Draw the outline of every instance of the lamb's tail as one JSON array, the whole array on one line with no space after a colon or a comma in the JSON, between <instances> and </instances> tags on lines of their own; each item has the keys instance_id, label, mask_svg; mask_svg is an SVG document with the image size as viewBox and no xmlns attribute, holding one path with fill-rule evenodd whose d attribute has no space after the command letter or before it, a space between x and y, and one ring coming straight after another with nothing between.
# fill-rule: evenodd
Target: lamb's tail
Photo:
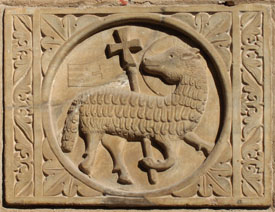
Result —
<instances>
[{"instance_id":1,"label":"lamb's tail","mask_svg":"<svg viewBox=\"0 0 275 212\"><path fill-rule=\"evenodd\" d=\"M71 105L68 111L67 116L63 130L61 143L61 147L64 152L71 152L73 149L78 138L79 126L79 104L78 100L74 100Z\"/></svg>"}]
</instances>

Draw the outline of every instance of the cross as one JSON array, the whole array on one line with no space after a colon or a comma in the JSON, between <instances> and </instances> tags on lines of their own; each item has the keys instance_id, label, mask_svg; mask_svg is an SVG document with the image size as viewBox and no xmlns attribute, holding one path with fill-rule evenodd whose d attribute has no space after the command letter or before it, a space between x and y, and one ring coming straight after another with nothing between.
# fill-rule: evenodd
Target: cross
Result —
<instances>
[{"instance_id":1,"label":"cross","mask_svg":"<svg viewBox=\"0 0 275 212\"><path fill-rule=\"evenodd\" d=\"M136 66L137 66L135 60L132 55L132 53L136 53L141 50L142 50L142 46L139 39L135 39L128 41L128 28L120 28L122 29L115 30L113 35L117 43L113 44L108 44L107 47L107 57L111 57L115 55L121 55L121 58L122 68L125 69L129 77L130 84L131 88L132 91L139 92L140 90L138 83L138 79L137 76L138 70Z\"/></svg>"},{"instance_id":2,"label":"cross","mask_svg":"<svg viewBox=\"0 0 275 212\"><path fill-rule=\"evenodd\" d=\"M122 29L115 30L113 35L117 43L113 44L108 44L107 47L107 56L110 57L119 54L121 55L121 60L122 68L127 72L129 79L130 86L132 91L139 92L140 92L140 90L138 82L138 75L137 75L139 71L136 63L132 55L132 53L136 53L141 50L142 50L142 46L140 41L139 39L135 39L128 41L128 28L120 28ZM147 139L142 140L145 152L145 156L152 157L151 140ZM155 169L150 169L149 168L148 173L149 180L151 184L155 184L157 181L157 173Z\"/></svg>"}]
</instances>

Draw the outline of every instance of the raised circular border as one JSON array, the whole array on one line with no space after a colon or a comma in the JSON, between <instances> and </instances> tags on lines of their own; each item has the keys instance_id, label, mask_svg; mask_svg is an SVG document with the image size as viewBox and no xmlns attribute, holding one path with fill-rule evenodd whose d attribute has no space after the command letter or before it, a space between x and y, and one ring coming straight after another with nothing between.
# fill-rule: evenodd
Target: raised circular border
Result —
<instances>
[{"instance_id":1,"label":"raised circular border","mask_svg":"<svg viewBox=\"0 0 275 212\"><path fill-rule=\"evenodd\" d=\"M183 188L198 181L200 176L204 175L209 168L218 160L226 147L226 143L229 139L231 128L231 118L232 103L231 86L227 69L221 57L213 45L195 30L181 21L170 17L165 17L159 14L135 13L128 14L125 13L121 14L116 14L108 16L98 23L93 23L87 26L74 35L59 48L54 58L50 63L42 85L42 121L49 144L52 150L60 162L68 172L85 184L90 187L105 194L117 196L139 197L150 196L159 196L166 195ZM141 192L132 192L109 188L102 185L78 170L71 160L66 157L58 144L56 133L52 123L50 99L51 99L52 88L55 76L61 64L66 56L72 51L75 46L94 34L110 28L130 24L134 24L137 23L155 24L178 31L195 42L206 54L214 65L220 79L223 97L224 107L224 117L221 132L218 140L214 148L211 153L200 167L192 174L181 181L171 186L153 190Z\"/></svg>"}]
</instances>

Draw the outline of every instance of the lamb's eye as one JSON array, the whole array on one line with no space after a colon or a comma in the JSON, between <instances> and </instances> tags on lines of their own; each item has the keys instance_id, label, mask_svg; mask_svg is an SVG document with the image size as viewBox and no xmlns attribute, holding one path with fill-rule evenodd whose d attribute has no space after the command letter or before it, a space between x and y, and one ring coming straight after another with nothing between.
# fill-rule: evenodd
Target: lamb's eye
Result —
<instances>
[{"instance_id":1,"label":"lamb's eye","mask_svg":"<svg viewBox=\"0 0 275 212\"><path fill-rule=\"evenodd\" d=\"M170 53L169 58L173 58L174 56L175 55L171 54Z\"/></svg>"},{"instance_id":2,"label":"lamb's eye","mask_svg":"<svg viewBox=\"0 0 275 212\"><path fill-rule=\"evenodd\" d=\"M192 55L188 53L183 53L182 57L183 56L184 57L188 57Z\"/></svg>"},{"instance_id":3,"label":"lamb's eye","mask_svg":"<svg viewBox=\"0 0 275 212\"><path fill-rule=\"evenodd\" d=\"M181 55L181 59L187 60L190 59L194 58L194 55L189 53L184 53Z\"/></svg>"}]
</instances>

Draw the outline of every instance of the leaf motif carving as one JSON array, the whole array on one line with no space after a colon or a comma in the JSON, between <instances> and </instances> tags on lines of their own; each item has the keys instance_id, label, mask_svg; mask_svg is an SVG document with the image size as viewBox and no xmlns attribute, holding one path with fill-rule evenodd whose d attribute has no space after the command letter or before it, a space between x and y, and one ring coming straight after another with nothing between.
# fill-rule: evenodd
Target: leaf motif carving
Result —
<instances>
[{"instance_id":1,"label":"leaf motif carving","mask_svg":"<svg viewBox=\"0 0 275 212\"><path fill-rule=\"evenodd\" d=\"M256 197L264 195L263 186L263 118L263 104L264 106L263 97L263 63L262 28L262 14L259 12L247 12L241 15L242 39L242 50L243 48L242 57L242 81L243 85L242 92L242 107L241 111L242 119L242 138L243 144L241 149L242 157L242 190L243 195L247 197Z\"/></svg>"},{"instance_id":2,"label":"leaf motif carving","mask_svg":"<svg viewBox=\"0 0 275 212\"><path fill-rule=\"evenodd\" d=\"M231 14L227 12L220 12L212 15L205 13L198 13L195 15L188 13L179 13L171 16L178 19L186 23L203 35L204 35L206 39L213 44L221 55L223 59L229 70L231 66L232 60L232 56L230 50L231 43L231 39L230 32L232 23Z\"/></svg>"},{"instance_id":3,"label":"leaf motif carving","mask_svg":"<svg viewBox=\"0 0 275 212\"><path fill-rule=\"evenodd\" d=\"M262 47L263 43L261 33L261 17L262 19L261 13L256 12L252 12L250 13L246 13L242 16L241 21L243 29L242 38L243 50L242 55L243 65L246 69L255 79L259 84L262 84L262 59L261 59L263 55Z\"/></svg>"},{"instance_id":4,"label":"leaf motif carving","mask_svg":"<svg viewBox=\"0 0 275 212\"><path fill-rule=\"evenodd\" d=\"M242 155L243 159L242 163L243 165L242 174L245 180L242 184L243 192L245 196L255 197L258 196L263 196L263 188L262 183L263 177L261 173L263 173L263 156L259 143L261 143L262 139L262 127L259 127L253 132L246 142L242 147Z\"/></svg>"},{"instance_id":5,"label":"leaf motif carving","mask_svg":"<svg viewBox=\"0 0 275 212\"><path fill-rule=\"evenodd\" d=\"M14 110L14 120L16 124L22 131L31 143L32 141L33 143L33 139L32 122L33 121L32 114L33 114L32 107L32 98L31 77L31 70L28 70L27 74L20 79L14 91L14 95L13 96L14 102L17 107Z\"/></svg>"},{"instance_id":6,"label":"leaf motif carving","mask_svg":"<svg viewBox=\"0 0 275 212\"><path fill-rule=\"evenodd\" d=\"M203 197L209 197L213 195L226 197L232 195L232 185L231 181L232 173L232 167L231 163L232 153L232 148L229 141L224 149L224 152L215 165L209 169L205 175L201 176L198 182L188 186L178 191L172 193L173 196L180 197L192 197L196 195Z\"/></svg>"},{"instance_id":7,"label":"leaf motif carving","mask_svg":"<svg viewBox=\"0 0 275 212\"><path fill-rule=\"evenodd\" d=\"M20 115L15 115L15 122L18 127L19 127L31 143L32 141L33 143L33 139L32 124L32 118L28 116L22 115L21 114L24 113L26 113L22 110L21 110L22 111L21 113ZM18 110L20 111L20 109Z\"/></svg>"},{"instance_id":8,"label":"leaf motif carving","mask_svg":"<svg viewBox=\"0 0 275 212\"><path fill-rule=\"evenodd\" d=\"M243 119L244 126L242 131L243 135L244 138L248 138L247 137L252 130L258 126L262 125L261 115L262 117L262 104L263 106L261 89L255 80L253 80L252 76L247 73L249 72L243 71L242 78L243 83L244 85L243 89L242 104L242 113L245 117Z\"/></svg>"},{"instance_id":9,"label":"leaf motif carving","mask_svg":"<svg viewBox=\"0 0 275 212\"><path fill-rule=\"evenodd\" d=\"M213 168L211 168L211 169L207 174L203 176L200 183L199 194L200 196L207 197L211 196L213 193L217 196L231 196L232 188L231 182L229 178L232 174L232 168L230 164L224 164L218 165L218 164Z\"/></svg>"},{"instance_id":10,"label":"leaf motif carving","mask_svg":"<svg viewBox=\"0 0 275 212\"><path fill-rule=\"evenodd\" d=\"M14 30L13 35L12 56L14 65L13 68L13 98L14 112L13 110L14 118L14 134L15 146L14 157L15 165L14 163L15 179L14 192L16 196L20 197L33 196L34 189L33 174L33 131L32 129L33 117L32 85L32 20L31 16L25 15L13 15L13 26Z\"/></svg>"},{"instance_id":11,"label":"leaf motif carving","mask_svg":"<svg viewBox=\"0 0 275 212\"><path fill-rule=\"evenodd\" d=\"M208 197L214 194L217 196L224 196L224 197L233 195L232 194L232 185L231 181L232 171L232 167L230 162L232 157L232 148L229 142L228 141L226 149L225 147L224 149L224 153L215 165L208 170L206 174L202 177L199 183L199 188L198 192L199 196Z\"/></svg>"},{"instance_id":12,"label":"leaf motif carving","mask_svg":"<svg viewBox=\"0 0 275 212\"><path fill-rule=\"evenodd\" d=\"M32 178L33 168L34 167L27 165L29 164L23 164L19 169L19 171L17 175L16 174L16 179L17 183L16 183L14 188L14 192L16 196L21 197L31 196L33 195L34 185L33 180L29 180Z\"/></svg>"},{"instance_id":13,"label":"leaf motif carving","mask_svg":"<svg viewBox=\"0 0 275 212\"><path fill-rule=\"evenodd\" d=\"M16 169L15 168L16 174L16 183L14 189L15 195L18 196L31 196L33 192L34 185L33 184L33 167L31 163L33 156L32 144L26 138L22 131L17 127L16 126L14 130L15 136L15 142L16 140L15 150L19 152L20 156L17 160L18 161ZM18 157L17 153L15 153L15 156Z\"/></svg>"},{"instance_id":14,"label":"leaf motif carving","mask_svg":"<svg viewBox=\"0 0 275 212\"><path fill-rule=\"evenodd\" d=\"M32 45L31 32L29 28L30 26L31 28L31 19L29 16L25 16L21 15L22 16L14 16L13 22L14 26L14 30L13 36L14 40L12 48L12 52L14 63L14 67L15 67L13 79L14 84L16 84L23 76L27 74L27 73L31 67L31 62L32 54L31 49Z\"/></svg>"},{"instance_id":15,"label":"leaf motif carving","mask_svg":"<svg viewBox=\"0 0 275 212\"><path fill-rule=\"evenodd\" d=\"M58 161L55 156L52 152L49 146L47 139L44 139L43 144L43 155L45 162L42 167L43 173L46 178L43 184L43 192L45 196L56 196L61 194L68 197L81 196L88 197L101 195L101 193L94 190L90 188L71 176Z\"/></svg>"}]
</instances>

